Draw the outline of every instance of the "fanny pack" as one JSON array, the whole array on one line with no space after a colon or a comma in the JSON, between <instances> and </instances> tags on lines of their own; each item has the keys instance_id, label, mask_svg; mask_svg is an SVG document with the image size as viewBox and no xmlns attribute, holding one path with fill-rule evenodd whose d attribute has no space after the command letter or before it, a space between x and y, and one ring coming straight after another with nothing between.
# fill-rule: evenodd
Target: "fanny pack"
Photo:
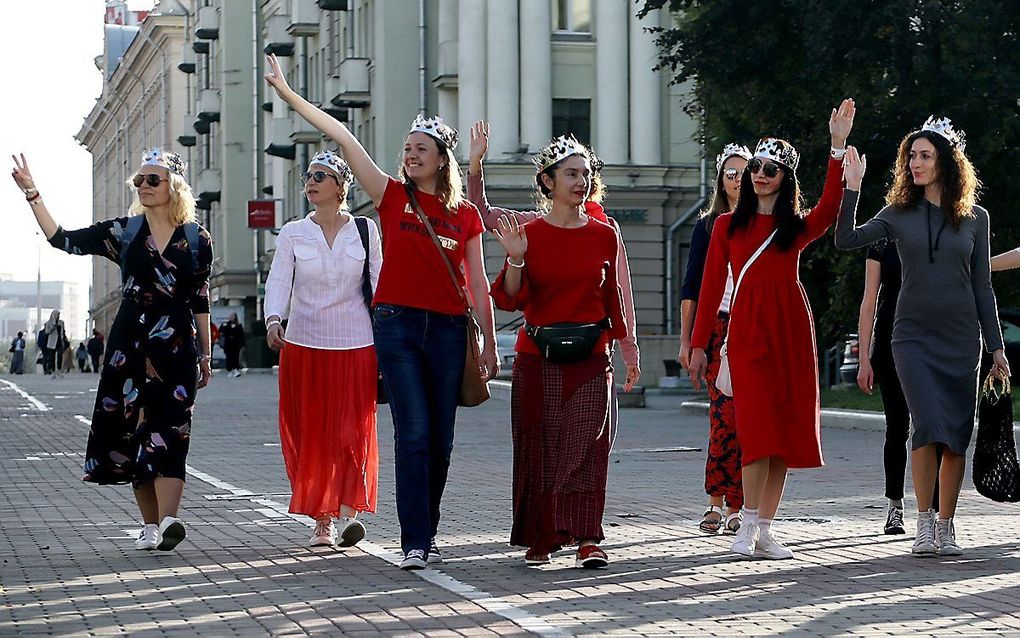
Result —
<instances>
[{"instance_id":1,"label":"fanny pack","mask_svg":"<svg viewBox=\"0 0 1020 638\"><path fill-rule=\"evenodd\" d=\"M563 323L540 327L536 326L525 325L525 334L533 339L543 357L554 363L570 363L582 361L591 355L605 330L611 326L608 318L596 323Z\"/></svg>"}]
</instances>

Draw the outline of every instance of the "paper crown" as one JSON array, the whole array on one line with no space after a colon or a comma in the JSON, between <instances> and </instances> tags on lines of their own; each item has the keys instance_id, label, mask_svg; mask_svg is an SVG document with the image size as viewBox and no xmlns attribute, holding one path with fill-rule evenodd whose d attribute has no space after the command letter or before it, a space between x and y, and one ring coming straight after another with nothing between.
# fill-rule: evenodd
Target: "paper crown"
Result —
<instances>
[{"instance_id":1,"label":"paper crown","mask_svg":"<svg viewBox=\"0 0 1020 638\"><path fill-rule=\"evenodd\" d=\"M166 169L183 177L186 170L187 166L179 154L166 151L160 147L153 147L143 150L142 163L143 166L158 166Z\"/></svg>"},{"instance_id":2,"label":"paper crown","mask_svg":"<svg viewBox=\"0 0 1020 638\"><path fill-rule=\"evenodd\" d=\"M946 117L942 117L937 119L932 114L925 122L921 129L923 131L931 131L943 137L953 146L958 147L961 151L965 150L966 144L966 136L964 131L954 128L950 119Z\"/></svg>"},{"instance_id":3,"label":"paper crown","mask_svg":"<svg viewBox=\"0 0 1020 638\"><path fill-rule=\"evenodd\" d=\"M796 149L790 144L784 140L776 138L762 138L757 145L754 153L754 157L769 159L786 167L795 172L798 166L800 157Z\"/></svg>"},{"instance_id":4,"label":"paper crown","mask_svg":"<svg viewBox=\"0 0 1020 638\"><path fill-rule=\"evenodd\" d=\"M566 158L573 155L581 155L588 159L593 173L600 172L605 163L587 146L580 142L572 134L557 137L544 147L532 159L538 173L542 172Z\"/></svg>"},{"instance_id":5,"label":"paper crown","mask_svg":"<svg viewBox=\"0 0 1020 638\"><path fill-rule=\"evenodd\" d=\"M750 151L746 146L730 143L725 146L720 154L716 158L716 170L719 174L725 161L731 157L737 156L749 161L753 157Z\"/></svg>"},{"instance_id":6,"label":"paper crown","mask_svg":"<svg viewBox=\"0 0 1020 638\"><path fill-rule=\"evenodd\" d=\"M441 117L437 116L426 118L419 114L412 123L411 127L409 132L422 132L442 141L450 150L454 150L458 142L458 134L456 130L445 123Z\"/></svg>"},{"instance_id":7,"label":"paper crown","mask_svg":"<svg viewBox=\"0 0 1020 638\"><path fill-rule=\"evenodd\" d=\"M311 160L308 166L308 172L312 172L312 165L318 165L323 166L335 172L338 176L341 184L345 184L349 187L353 182L354 179L352 170L346 161L334 152L330 150L323 150L316 154Z\"/></svg>"}]
</instances>

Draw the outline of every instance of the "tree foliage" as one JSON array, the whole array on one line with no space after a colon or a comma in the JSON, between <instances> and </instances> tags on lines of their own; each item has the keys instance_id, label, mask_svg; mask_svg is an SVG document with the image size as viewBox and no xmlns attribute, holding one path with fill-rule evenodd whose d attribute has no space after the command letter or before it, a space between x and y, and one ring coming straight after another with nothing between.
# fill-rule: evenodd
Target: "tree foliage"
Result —
<instances>
[{"instance_id":1,"label":"tree foliage","mask_svg":"<svg viewBox=\"0 0 1020 638\"><path fill-rule=\"evenodd\" d=\"M645 0L641 13L662 8L673 16L673 25L657 31L661 68L673 73L674 83L692 82L693 88L682 107L699 121L709 157L731 140L751 145L760 137L774 135L791 141L803 154L798 174L809 205L820 194L828 146L827 122L830 111L845 97L855 98L858 114L850 141L869 157L858 219L868 219L882 207L900 140L932 114L949 116L967 135L967 152L984 184L979 202L991 212L993 254L1020 245L1020 217L1015 211L1020 195L1020 59L1020 2L1009 0L779 0L739 3L710 0ZM823 238L805 253L800 271L816 314L820 342L831 343L843 332L855 330L863 282L863 252L841 253ZM1020 272L1014 271L993 276L1000 307L1020 306Z\"/></svg>"}]
</instances>

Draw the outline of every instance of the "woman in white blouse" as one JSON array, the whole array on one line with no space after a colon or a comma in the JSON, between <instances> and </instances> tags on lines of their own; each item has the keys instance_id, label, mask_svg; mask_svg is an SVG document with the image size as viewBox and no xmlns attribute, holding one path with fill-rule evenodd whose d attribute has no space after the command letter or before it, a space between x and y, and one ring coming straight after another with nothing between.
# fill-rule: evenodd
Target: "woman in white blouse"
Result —
<instances>
[{"instance_id":1,"label":"woman in white blouse","mask_svg":"<svg viewBox=\"0 0 1020 638\"><path fill-rule=\"evenodd\" d=\"M269 346L281 350L279 377L279 416L282 450L292 489L290 512L311 516L317 522L309 545L335 545L352 546L365 537L365 527L355 518L359 512L375 512L378 468L376 428L377 364L369 306L381 266L381 243L376 225L366 217L353 217L346 209L346 196L354 177L346 162L330 150L316 154L302 177L305 195L316 211L301 219L285 224L279 234L271 270L266 285L265 311ZM286 332L281 321L288 319ZM339 532L333 523L339 518Z\"/></svg>"}]
</instances>

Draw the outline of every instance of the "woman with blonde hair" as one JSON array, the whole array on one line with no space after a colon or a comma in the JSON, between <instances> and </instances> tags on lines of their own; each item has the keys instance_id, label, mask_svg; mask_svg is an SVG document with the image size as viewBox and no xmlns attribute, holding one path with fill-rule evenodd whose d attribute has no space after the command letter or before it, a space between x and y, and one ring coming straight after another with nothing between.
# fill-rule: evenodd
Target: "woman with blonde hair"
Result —
<instances>
[{"instance_id":1,"label":"woman with blonde hair","mask_svg":"<svg viewBox=\"0 0 1020 638\"><path fill-rule=\"evenodd\" d=\"M373 322L376 349L394 423L397 513L401 529L402 569L421 569L442 559L435 539L440 521L440 507L452 455L456 414L467 352L468 302L478 317L486 340L479 359L478 377L487 380L498 372L492 308L482 249L483 226L477 209L462 197L460 171L453 154L459 135L439 117L416 117L405 138L397 180L383 172L348 128L290 89L276 57L271 55L266 80L292 109L338 144L356 179L377 208L384 238L383 263L373 301Z\"/></svg>"},{"instance_id":2,"label":"woman with blonde hair","mask_svg":"<svg viewBox=\"0 0 1020 638\"><path fill-rule=\"evenodd\" d=\"M65 230L53 220L36 186L24 156L14 159L13 179L24 192L42 231L51 245L70 254L103 256L121 266L123 298L111 331L93 413L85 459L83 480L100 484L131 484L144 524L134 545L139 550L172 550L185 538L185 525L178 515L184 484L196 390L206 386L211 375L208 278L213 257L210 235L194 221L195 199L184 177L185 165L178 155L156 147L145 152L140 166L130 181L137 193L128 216L102 221L81 230Z\"/></svg>"}]
</instances>

